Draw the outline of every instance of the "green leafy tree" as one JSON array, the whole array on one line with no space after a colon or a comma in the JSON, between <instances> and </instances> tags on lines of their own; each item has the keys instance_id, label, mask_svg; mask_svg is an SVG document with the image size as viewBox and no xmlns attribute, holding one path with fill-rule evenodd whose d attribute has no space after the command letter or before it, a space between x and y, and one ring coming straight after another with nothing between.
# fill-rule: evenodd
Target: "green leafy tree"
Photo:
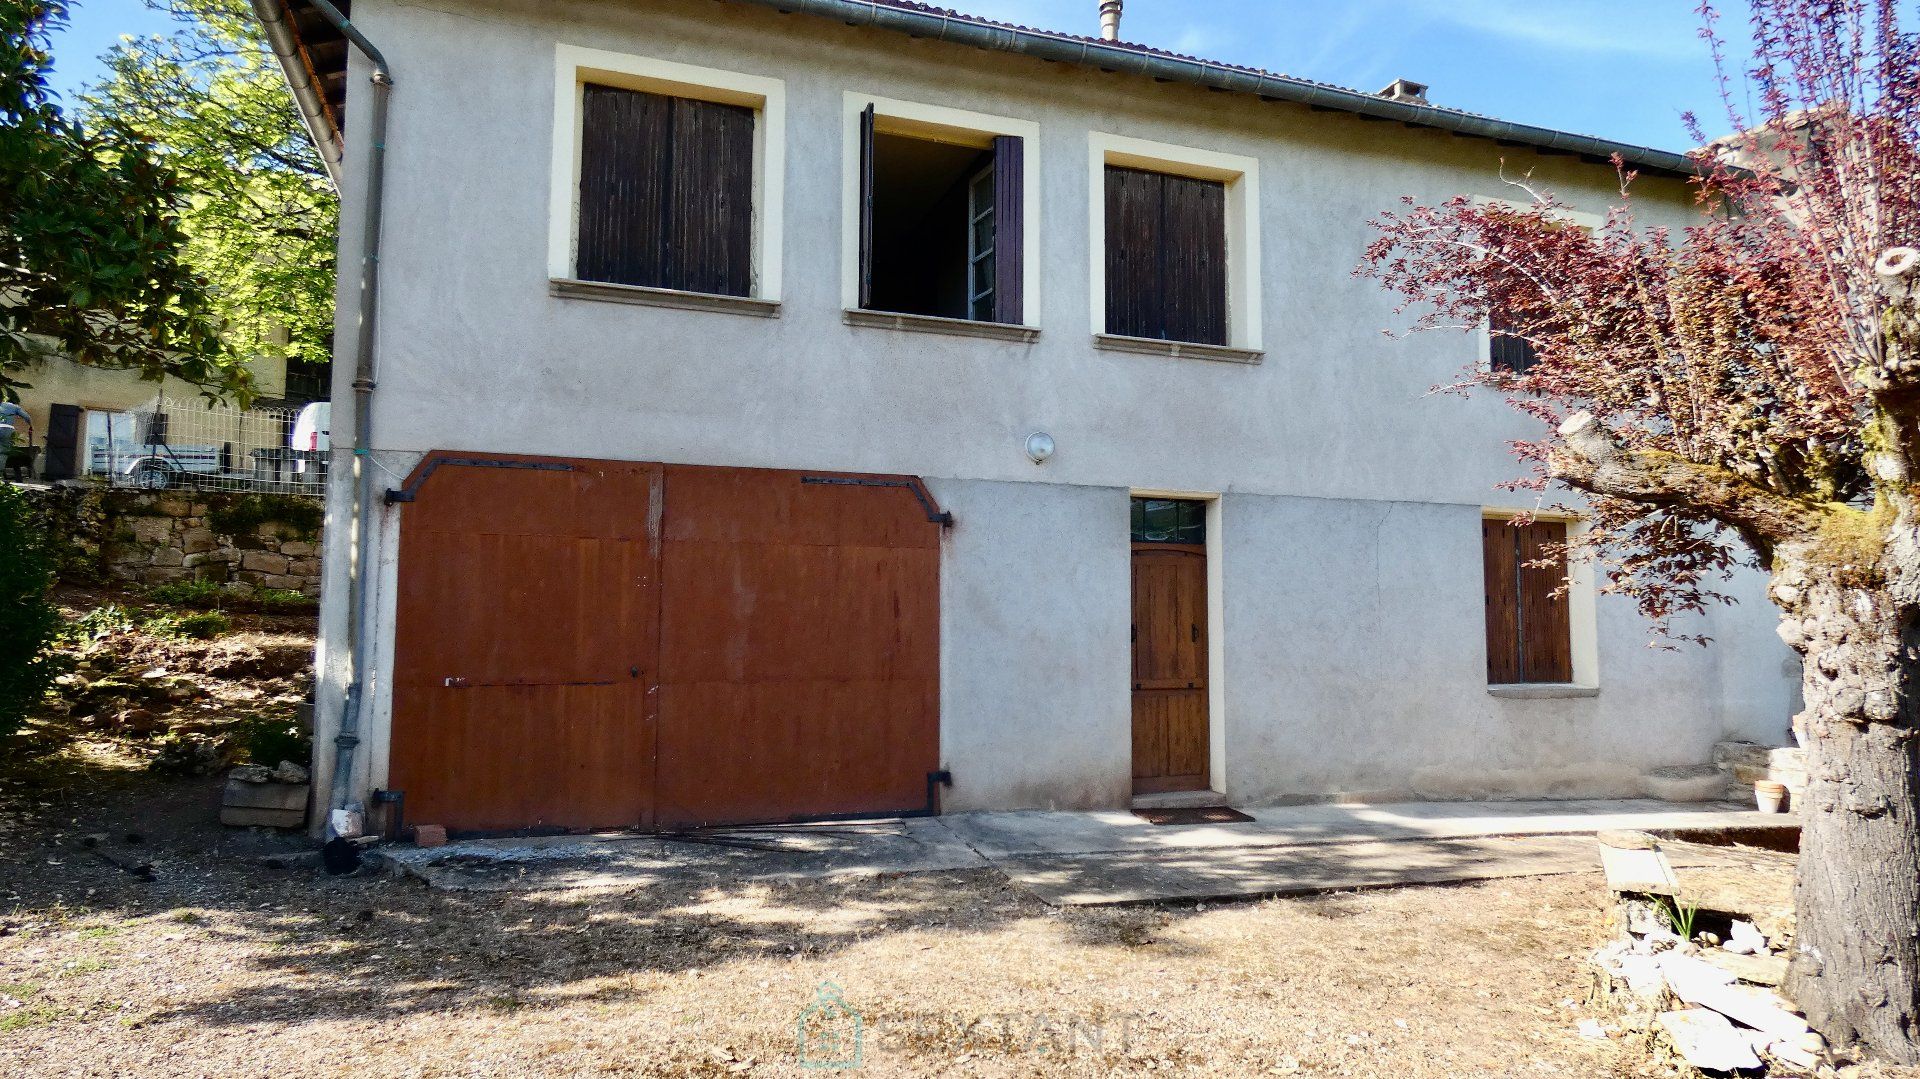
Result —
<instances>
[{"instance_id":1,"label":"green leafy tree","mask_svg":"<svg viewBox=\"0 0 1920 1079\"><path fill-rule=\"evenodd\" d=\"M187 240L184 258L208 282L211 301L234 348L255 355L279 351L290 359L325 363L332 324L337 197L246 0L148 0L149 6L172 13L181 23L173 35L125 41L108 55L109 77L83 94L84 113L93 125L128 132L151 143L190 194L179 215Z\"/></svg>"},{"instance_id":2,"label":"green leafy tree","mask_svg":"<svg viewBox=\"0 0 1920 1079\"><path fill-rule=\"evenodd\" d=\"M17 730L29 710L43 696L53 673L46 648L59 626L59 616L47 598L52 579L52 562L30 517L25 498L16 488L0 483L0 737Z\"/></svg>"},{"instance_id":3,"label":"green leafy tree","mask_svg":"<svg viewBox=\"0 0 1920 1079\"><path fill-rule=\"evenodd\" d=\"M174 374L218 392L247 393L245 367L222 346L218 320L202 281L180 257L187 240L177 215L185 200L178 178L153 154L151 145L123 129L85 127L61 111L47 86L49 30L65 22L65 5L57 0L0 0L0 397L14 398L19 375L46 354L62 352L83 363L136 370L151 379Z\"/></svg>"}]
</instances>

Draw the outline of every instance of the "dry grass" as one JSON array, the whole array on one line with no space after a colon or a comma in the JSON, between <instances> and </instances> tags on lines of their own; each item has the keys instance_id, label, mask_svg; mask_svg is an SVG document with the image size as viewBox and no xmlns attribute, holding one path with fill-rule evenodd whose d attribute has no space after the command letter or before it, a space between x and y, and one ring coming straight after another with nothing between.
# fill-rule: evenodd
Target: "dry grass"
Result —
<instances>
[{"instance_id":1,"label":"dry grass","mask_svg":"<svg viewBox=\"0 0 1920 1079\"><path fill-rule=\"evenodd\" d=\"M823 980L835 982L864 1020L863 1064L874 1075L1286 1074L1380 1076L1637 1075L1641 1066L1611 1044L1578 1037L1579 958L1598 938L1602 908L1598 877L1547 878L1228 905L1061 911L1043 906L988 871L781 884L696 881L629 894L452 894L389 877L336 879L259 864L287 842L210 826L212 786L199 779L125 788L100 803L38 812L0 880L0 1075L321 1075L347 1069L381 1075L798 1074L795 1019ZM142 882L76 844L89 831L118 835L136 819L149 830L137 850L157 863L159 881Z\"/></svg>"},{"instance_id":2,"label":"dry grass","mask_svg":"<svg viewBox=\"0 0 1920 1079\"><path fill-rule=\"evenodd\" d=\"M151 741L50 719L0 757L0 1076L25 1075L800 1075L795 1022L821 982L835 982L863 1019L863 1070L878 1075L1076 1075L1625 1076L1663 1073L1622 1047L1577 1036L1582 959L1602 934L1603 894L1597 874L1227 905L1059 911L1042 905L989 871L777 884L700 879L629 893L449 894L390 877L332 878L282 864L305 850L301 839L217 827L217 778L159 778L143 771ZM213 675L168 717L175 730L281 703L292 687L277 663L256 664L265 637L208 646L113 642L124 661L161 661ZM127 864L152 860L157 880L140 880L100 855ZM301 636L303 626L245 625L252 634Z\"/></svg>"}]
</instances>

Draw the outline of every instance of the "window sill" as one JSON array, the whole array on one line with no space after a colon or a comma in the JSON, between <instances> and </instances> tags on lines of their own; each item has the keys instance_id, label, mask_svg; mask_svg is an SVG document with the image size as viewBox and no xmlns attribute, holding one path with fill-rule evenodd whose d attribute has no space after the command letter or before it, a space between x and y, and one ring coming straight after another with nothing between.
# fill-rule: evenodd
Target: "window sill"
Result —
<instances>
[{"instance_id":1,"label":"window sill","mask_svg":"<svg viewBox=\"0 0 1920 1079\"><path fill-rule=\"evenodd\" d=\"M1040 331L1038 327L913 314L859 309L844 309L843 320L849 326L866 327L1030 343L1038 339Z\"/></svg>"},{"instance_id":2,"label":"window sill","mask_svg":"<svg viewBox=\"0 0 1920 1079\"><path fill-rule=\"evenodd\" d=\"M1251 365L1261 363L1264 353L1260 350L1205 344L1142 338L1110 334L1094 334L1095 347L1101 350L1135 354L1163 356L1178 359L1199 359Z\"/></svg>"},{"instance_id":3,"label":"window sill","mask_svg":"<svg viewBox=\"0 0 1920 1079\"><path fill-rule=\"evenodd\" d=\"M559 298L603 301L680 309L728 313L767 318L779 317L781 308L779 302L751 297L700 293L633 285L552 277L549 282L551 295Z\"/></svg>"},{"instance_id":4,"label":"window sill","mask_svg":"<svg viewBox=\"0 0 1920 1079\"><path fill-rule=\"evenodd\" d=\"M1489 696L1505 699L1532 700L1594 698L1600 694L1599 687L1556 683L1490 684L1487 689Z\"/></svg>"}]
</instances>

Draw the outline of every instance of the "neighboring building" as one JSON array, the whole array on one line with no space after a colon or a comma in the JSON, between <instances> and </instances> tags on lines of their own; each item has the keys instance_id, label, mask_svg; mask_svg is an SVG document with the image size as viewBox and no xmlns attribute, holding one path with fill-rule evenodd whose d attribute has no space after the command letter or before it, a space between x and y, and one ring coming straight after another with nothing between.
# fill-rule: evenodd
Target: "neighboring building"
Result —
<instances>
[{"instance_id":1,"label":"neighboring building","mask_svg":"<svg viewBox=\"0 0 1920 1079\"><path fill-rule=\"evenodd\" d=\"M364 671L349 669L352 346L341 348L317 734L324 785L350 681L364 688L348 792L402 791L407 820L474 830L692 825L928 810L1125 807L1136 795L1209 793L1243 805L1304 800L1633 795L1654 767L1706 763L1720 738L1780 739L1798 679L1756 574L1736 582L1742 603L1698 620L1712 647L1660 651L1630 603L1597 595L1592 572L1529 569L1538 548L1582 527L1578 519L1508 527L1534 500L1499 488L1519 471L1507 443L1539 432L1499 400L1429 394L1473 362L1524 364L1484 332L1391 339L1393 298L1352 275L1373 218L1402 198L1508 197L1501 161L1595 213L1619 194L1609 154L1634 163L1642 218L1677 225L1692 213L1682 157L1434 108L1411 83L1370 95L1083 37L1014 28L894 0L478 0L448 8L358 0L350 13L392 68L369 476L388 493L371 528ZM259 0L322 145L344 148L343 269L361 265L370 69L306 0ZM340 341L353 341L360 282L345 272Z\"/></svg>"},{"instance_id":2,"label":"neighboring building","mask_svg":"<svg viewBox=\"0 0 1920 1079\"><path fill-rule=\"evenodd\" d=\"M128 437L116 429L109 438L109 417L123 417L147 406L158 397L192 401L201 391L190 382L171 376L159 382L144 379L135 371L84 364L54 353L17 376L29 386L20 391L20 401L31 419L31 432L23 428L16 436L16 445L26 446L29 433L37 450L31 473L34 478L51 481L83 477L100 447ZM293 361L264 353L250 362L259 406L300 406L330 393L328 365Z\"/></svg>"}]
</instances>

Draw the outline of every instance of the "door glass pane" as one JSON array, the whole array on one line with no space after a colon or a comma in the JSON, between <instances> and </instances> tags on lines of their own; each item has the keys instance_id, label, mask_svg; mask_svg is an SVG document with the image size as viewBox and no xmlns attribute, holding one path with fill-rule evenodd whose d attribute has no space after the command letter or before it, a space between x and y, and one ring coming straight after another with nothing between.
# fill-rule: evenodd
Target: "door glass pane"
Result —
<instances>
[{"instance_id":1,"label":"door glass pane","mask_svg":"<svg viewBox=\"0 0 1920 1079\"><path fill-rule=\"evenodd\" d=\"M1163 499L1135 498L1132 504L1132 541L1138 543L1166 543L1190 545L1205 545L1205 502Z\"/></svg>"}]
</instances>

